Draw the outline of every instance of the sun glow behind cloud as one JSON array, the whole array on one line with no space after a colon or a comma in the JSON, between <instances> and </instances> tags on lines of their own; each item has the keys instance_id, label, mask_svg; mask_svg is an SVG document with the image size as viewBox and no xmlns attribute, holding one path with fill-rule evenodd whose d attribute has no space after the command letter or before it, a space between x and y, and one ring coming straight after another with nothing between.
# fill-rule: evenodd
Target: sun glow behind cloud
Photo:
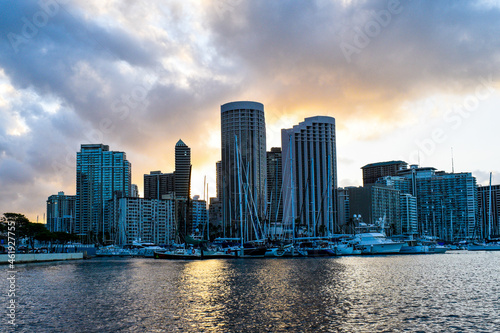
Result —
<instances>
[{"instance_id":1,"label":"sun glow behind cloud","mask_svg":"<svg viewBox=\"0 0 500 333\"><path fill-rule=\"evenodd\" d=\"M497 112L500 53L498 1L462 2L454 6L433 2L401 2L402 10L347 61L340 47L342 42L354 45L355 31L363 31L381 10L387 10L388 1L314 1L300 2L250 1L170 1L138 2L83 0L68 3L15 52L6 37L0 40L0 183L3 191L13 195L1 197L0 212L15 209L33 216L43 214L46 198L60 189L74 195L75 156L81 143L104 143L114 150L125 151L132 165L133 179L142 192L143 174L153 170L174 171L174 145L180 138L192 148L192 193L203 196L204 175L209 183L211 197L215 194L215 162L220 159L220 105L234 100L255 100L264 104L267 129L267 149L281 145L281 128L290 128L309 116L326 115L336 118L339 185L359 185L361 177L360 166L383 160L404 159L411 163L419 158L424 165L450 170L450 148L454 146L457 169L475 171L481 183L488 170L498 170L499 160L490 150L500 118ZM13 14L0 22L0 32L21 33L23 17L30 17L41 9L36 1L9 1L0 4L1 10ZM454 105L463 103L475 90L481 79L490 77L495 91L466 115L450 114ZM432 142L435 130L441 130L446 139L441 142Z\"/></svg>"}]
</instances>

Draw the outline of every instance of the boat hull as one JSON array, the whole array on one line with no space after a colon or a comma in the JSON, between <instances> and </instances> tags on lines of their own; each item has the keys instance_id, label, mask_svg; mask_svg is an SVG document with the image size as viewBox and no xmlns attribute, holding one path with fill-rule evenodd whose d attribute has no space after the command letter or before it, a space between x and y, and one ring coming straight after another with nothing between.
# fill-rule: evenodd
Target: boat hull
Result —
<instances>
[{"instance_id":1,"label":"boat hull","mask_svg":"<svg viewBox=\"0 0 500 333\"><path fill-rule=\"evenodd\" d=\"M362 254L398 254L404 244L402 243L379 243L381 244L359 245L358 246L361 250Z\"/></svg>"},{"instance_id":2,"label":"boat hull","mask_svg":"<svg viewBox=\"0 0 500 333\"><path fill-rule=\"evenodd\" d=\"M332 249L300 249L308 254L305 255L308 257L325 257L336 256L336 254L334 250Z\"/></svg>"},{"instance_id":3,"label":"boat hull","mask_svg":"<svg viewBox=\"0 0 500 333\"><path fill-rule=\"evenodd\" d=\"M202 253L196 253L192 254L188 253L174 253L164 252L166 253L155 252L154 254L154 258L156 259L160 259L181 260L199 260L203 258L201 254Z\"/></svg>"},{"instance_id":4,"label":"boat hull","mask_svg":"<svg viewBox=\"0 0 500 333\"><path fill-rule=\"evenodd\" d=\"M470 251L500 251L500 245L473 245L469 244L467 247L467 250Z\"/></svg>"},{"instance_id":5,"label":"boat hull","mask_svg":"<svg viewBox=\"0 0 500 333\"><path fill-rule=\"evenodd\" d=\"M404 246L401 248L399 253L402 254L428 254L437 253L435 252L430 250L429 246L421 245L417 245L415 246Z\"/></svg>"}]
</instances>

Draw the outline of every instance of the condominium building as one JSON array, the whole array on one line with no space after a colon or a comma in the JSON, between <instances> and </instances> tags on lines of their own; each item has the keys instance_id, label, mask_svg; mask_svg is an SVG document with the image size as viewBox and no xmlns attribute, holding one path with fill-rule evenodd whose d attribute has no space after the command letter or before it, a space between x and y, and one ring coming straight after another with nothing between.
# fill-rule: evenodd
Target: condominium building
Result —
<instances>
[{"instance_id":1,"label":"condominium building","mask_svg":"<svg viewBox=\"0 0 500 333\"><path fill-rule=\"evenodd\" d=\"M76 215L74 232L83 237L86 236L86 241L97 241L104 242L110 237L111 229L111 224L104 217L107 202L115 195L127 197L131 196L131 165L126 158L126 154L123 152L109 150L109 146L101 144L82 144L80 152L77 152L76 193Z\"/></svg>"},{"instance_id":2,"label":"condominium building","mask_svg":"<svg viewBox=\"0 0 500 333\"><path fill-rule=\"evenodd\" d=\"M263 219L266 205L266 134L263 104L255 102L242 101L227 103L221 106L221 154L222 194L224 221L223 219L224 228L230 225L230 237L240 237L246 240L263 238L262 228L260 223Z\"/></svg>"},{"instance_id":3,"label":"condominium building","mask_svg":"<svg viewBox=\"0 0 500 333\"><path fill-rule=\"evenodd\" d=\"M481 238L500 238L500 185L492 185L490 190L490 186L478 186L478 205L479 215L478 213L480 231L478 232Z\"/></svg>"},{"instance_id":4,"label":"condominium building","mask_svg":"<svg viewBox=\"0 0 500 333\"><path fill-rule=\"evenodd\" d=\"M363 185L365 186L371 184L375 184L379 178L387 176L395 176L399 170L407 169L408 165L405 161L389 161L387 162L381 162L369 164L362 167L363 179Z\"/></svg>"},{"instance_id":5,"label":"condominium building","mask_svg":"<svg viewBox=\"0 0 500 333\"><path fill-rule=\"evenodd\" d=\"M206 237L206 233L208 232L207 227L208 217L208 211L207 206L205 200L200 200L198 196L195 196L191 202L191 211L190 218L191 216L190 222L191 224L189 229L191 233L197 233Z\"/></svg>"},{"instance_id":6,"label":"condominium building","mask_svg":"<svg viewBox=\"0 0 500 333\"><path fill-rule=\"evenodd\" d=\"M477 189L476 179L469 173L447 173L442 171L438 171L434 168L421 168L413 165L410 169L398 171L398 176L405 177L408 181L411 194L417 198L418 229L419 233L424 233L450 241L458 239L471 238L478 234L477 214L478 210Z\"/></svg>"},{"instance_id":7,"label":"condominium building","mask_svg":"<svg viewBox=\"0 0 500 333\"><path fill-rule=\"evenodd\" d=\"M139 197L139 192L138 185L134 184L131 184L131 197Z\"/></svg>"},{"instance_id":8,"label":"condominium building","mask_svg":"<svg viewBox=\"0 0 500 333\"><path fill-rule=\"evenodd\" d=\"M130 245L135 241L139 241L153 243L160 245L167 245L175 243L175 212L173 200L164 200L137 198L125 197L127 198L117 198L112 201L116 211L114 215L113 223L116 227L116 233L112 239L119 245Z\"/></svg>"},{"instance_id":9,"label":"condominium building","mask_svg":"<svg viewBox=\"0 0 500 333\"><path fill-rule=\"evenodd\" d=\"M283 220L285 224L295 223L296 219L309 236L315 236L338 232L338 226L336 222L337 202L336 198L337 178L335 119L327 116L308 117L302 122L290 129L282 129L282 139L283 201Z\"/></svg>"},{"instance_id":10,"label":"condominium building","mask_svg":"<svg viewBox=\"0 0 500 333\"><path fill-rule=\"evenodd\" d=\"M282 152L280 147L274 147L267 154L267 202L268 206L267 211L267 216L266 220L271 224L281 224L283 217L283 207L282 184L283 180L282 173Z\"/></svg>"},{"instance_id":11,"label":"condominium building","mask_svg":"<svg viewBox=\"0 0 500 333\"><path fill-rule=\"evenodd\" d=\"M210 198L209 211L209 223L217 227L219 227L220 231L223 232L222 227L222 218L223 220L222 211L222 202L217 198Z\"/></svg>"},{"instance_id":12,"label":"condominium building","mask_svg":"<svg viewBox=\"0 0 500 333\"><path fill-rule=\"evenodd\" d=\"M418 220L417 205L417 201L416 197L410 194L400 192L400 219L395 221L395 233L400 235L407 234L418 234Z\"/></svg>"},{"instance_id":13,"label":"condominium building","mask_svg":"<svg viewBox=\"0 0 500 333\"><path fill-rule=\"evenodd\" d=\"M389 232L392 234L398 233L398 225L401 221L400 196L400 191L383 185L368 185L361 187L348 187L346 188L349 198L349 202L350 216L357 215L361 215L363 222L370 224L379 224L384 219L385 226L389 228Z\"/></svg>"},{"instance_id":14,"label":"condominium building","mask_svg":"<svg viewBox=\"0 0 500 333\"><path fill-rule=\"evenodd\" d=\"M223 162L219 161L217 162L216 163L216 198L219 198L217 199L222 200L222 192L223 194L222 185L222 163Z\"/></svg>"},{"instance_id":15,"label":"condominium building","mask_svg":"<svg viewBox=\"0 0 500 333\"><path fill-rule=\"evenodd\" d=\"M75 202L76 196L72 195L66 195L61 190L57 195L53 195L48 198L47 202L47 229L52 232L60 232L73 233L75 225Z\"/></svg>"},{"instance_id":16,"label":"condominium building","mask_svg":"<svg viewBox=\"0 0 500 333\"><path fill-rule=\"evenodd\" d=\"M175 190L174 186L175 180L174 173L163 173L160 171L151 171L150 174L144 174L144 198L149 199L161 199L163 195L173 194Z\"/></svg>"}]
</instances>

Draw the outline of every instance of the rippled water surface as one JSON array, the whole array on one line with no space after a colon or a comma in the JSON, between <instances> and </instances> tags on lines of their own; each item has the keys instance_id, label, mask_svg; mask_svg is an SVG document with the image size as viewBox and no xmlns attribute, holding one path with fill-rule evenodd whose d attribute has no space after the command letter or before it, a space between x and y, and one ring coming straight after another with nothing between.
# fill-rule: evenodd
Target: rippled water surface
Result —
<instances>
[{"instance_id":1,"label":"rippled water surface","mask_svg":"<svg viewBox=\"0 0 500 333\"><path fill-rule=\"evenodd\" d=\"M17 332L285 332L419 332L500 332L500 252L456 252L436 255L340 257L336 258L175 261L147 259L95 259L84 261L17 265ZM6 304L7 281L4 277L0 282L2 304ZM12 331L3 316L0 331Z\"/></svg>"}]
</instances>

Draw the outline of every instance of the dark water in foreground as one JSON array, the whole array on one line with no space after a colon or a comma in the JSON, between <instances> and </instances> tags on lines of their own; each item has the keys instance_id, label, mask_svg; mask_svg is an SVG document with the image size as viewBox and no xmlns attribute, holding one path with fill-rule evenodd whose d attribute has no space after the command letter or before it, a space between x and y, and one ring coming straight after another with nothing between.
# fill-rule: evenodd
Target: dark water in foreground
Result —
<instances>
[{"instance_id":1,"label":"dark water in foreground","mask_svg":"<svg viewBox=\"0 0 500 333\"><path fill-rule=\"evenodd\" d=\"M316 259L264 259L242 260L173 261L148 259L94 259L86 261L17 265L17 332L285 332L418 332L500 332L500 252L466 252L413 256L347 257ZM5 277L0 280L2 306L6 304L7 282ZM12 331L3 314L0 332Z\"/></svg>"}]
</instances>

